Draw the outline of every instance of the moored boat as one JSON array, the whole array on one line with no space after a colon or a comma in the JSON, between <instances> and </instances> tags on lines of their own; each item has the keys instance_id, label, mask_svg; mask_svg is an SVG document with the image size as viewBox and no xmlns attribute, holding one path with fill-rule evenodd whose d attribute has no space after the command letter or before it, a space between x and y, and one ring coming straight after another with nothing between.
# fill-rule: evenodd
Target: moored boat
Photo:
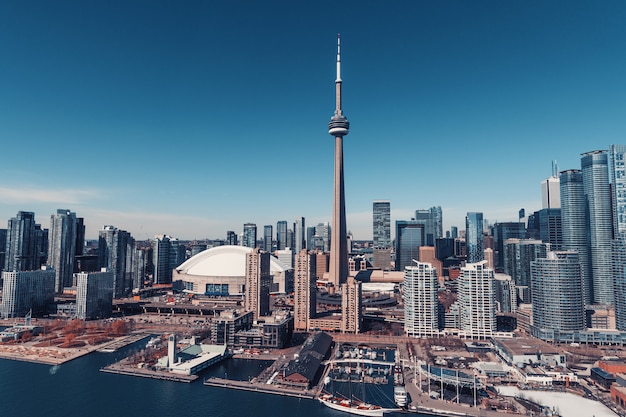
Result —
<instances>
[{"instance_id":1,"label":"moored boat","mask_svg":"<svg viewBox=\"0 0 626 417\"><path fill-rule=\"evenodd\" d=\"M318 398L319 401L326 406L333 409L357 415L364 416L380 417L384 416L384 413L388 412L397 411L394 409L387 409L377 405L371 404L361 401L335 397L330 394L321 394Z\"/></svg>"}]
</instances>

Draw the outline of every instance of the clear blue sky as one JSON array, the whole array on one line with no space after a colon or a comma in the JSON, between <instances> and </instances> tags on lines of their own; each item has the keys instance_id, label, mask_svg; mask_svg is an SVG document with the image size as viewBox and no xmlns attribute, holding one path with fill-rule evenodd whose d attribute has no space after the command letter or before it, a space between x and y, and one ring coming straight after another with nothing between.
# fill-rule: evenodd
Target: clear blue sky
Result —
<instances>
[{"instance_id":1,"label":"clear blue sky","mask_svg":"<svg viewBox=\"0 0 626 417\"><path fill-rule=\"evenodd\" d=\"M344 110L352 125L344 145L348 227L358 239L372 239L372 200L390 199L393 220L410 218L415 209L442 205L446 230L453 224L463 230L466 211L482 211L489 222L516 220L519 207L530 212L541 208L540 181L551 174L551 160L558 160L559 169L580 168L580 153L626 142L626 1L414 1L367 2L323 1L17 1L0 1L0 223L22 210L33 211L43 227L49 227L49 216L59 208L69 208L85 219L88 237L95 237L103 224L116 225L142 240L162 232L182 239L223 238L227 229L240 232L245 221L261 226L304 216L308 225L331 220L333 140L326 131L334 106L336 35L341 31Z\"/></svg>"}]
</instances>

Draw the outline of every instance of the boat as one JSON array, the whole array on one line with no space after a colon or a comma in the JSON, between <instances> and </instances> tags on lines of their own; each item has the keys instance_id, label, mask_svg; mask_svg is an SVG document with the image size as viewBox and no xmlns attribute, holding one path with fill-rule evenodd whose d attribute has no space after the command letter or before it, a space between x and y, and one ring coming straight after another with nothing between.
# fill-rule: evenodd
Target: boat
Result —
<instances>
[{"instance_id":1,"label":"boat","mask_svg":"<svg viewBox=\"0 0 626 417\"><path fill-rule=\"evenodd\" d=\"M408 402L408 398L406 390L404 386L395 386L394 389L394 400L397 406L402 408L406 406Z\"/></svg>"},{"instance_id":2,"label":"boat","mask_svg":"<svg viewBox=\"0 0 626 417\"><path fill-rule=\"evenodd\" d=\"M318 398L319 401L326 406L335 410L362 416L367 416L380 417L384 416L384 413L389 412L396 411L396 409L387 409L377 405L367 403L362 401L345 398L334 397L330 394L323 393Z\"/></svg>"}]
</instances>

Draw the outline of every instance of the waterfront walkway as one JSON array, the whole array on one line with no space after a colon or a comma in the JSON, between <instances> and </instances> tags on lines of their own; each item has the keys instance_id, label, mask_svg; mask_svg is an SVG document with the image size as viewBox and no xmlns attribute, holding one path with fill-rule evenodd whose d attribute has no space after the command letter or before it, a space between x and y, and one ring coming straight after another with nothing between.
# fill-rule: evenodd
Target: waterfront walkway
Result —
<instances>
[{"instance_id":1,"label":"waterfront walkway","mask_svg":"<svg viewBox=\"0 0 626 417\"><path fill-rule=\"evenodd\" d=\"M235 389L270 394L310 399L316 398L316 394L315 390L308 390L291 388L270 384L255 382L239 381L214 377L204 380L204 385L208 386Z\"/></svg>"}]
</instances>

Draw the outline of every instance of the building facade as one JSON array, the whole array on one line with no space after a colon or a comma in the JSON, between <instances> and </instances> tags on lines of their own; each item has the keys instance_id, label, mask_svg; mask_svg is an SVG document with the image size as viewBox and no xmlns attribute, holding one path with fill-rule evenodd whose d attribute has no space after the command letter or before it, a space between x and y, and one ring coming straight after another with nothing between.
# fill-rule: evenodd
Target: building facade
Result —
<instances>
[{"instance_id":1,"label":"building facade","mask_svg":"<svg viewBox=\"0 0 626 417\"><path fill-rule=\"evenodd\" d=\"M378 248L387 249L391 248L391 226L390 205L390 201L383 200L373 201L373 247Z\"/></svg>"},{"instance_id":2,"label":"building facade","mask_svg":"<svg viewBox=\"0 0 626 417\"><path fill-rule=\"evenodd\" d=\"M256 224L252 223L247 223L243 225L243 230L242 245L251 248L255 248L257 243L257 228Z\"/></svg>"},{"instance_id":3,"label":"building facade","mask_svg":"<svg viewBox=\"0 0 626 417\"><path fill-rule=\"evenodd\" d=\"M135 247L135 241L128 232L106 224L99 232L98 255L98 264L100 271L103 268L113 273L113 293L114 299L128 295L132 289L133 282L132 269L132 257Z\"/></svg>"},{"instance_id":4,"label":"building facade","mask_svg":"<svg viewBox=\"0 0 626 417\"><path fill-rule=\"evenodd\" d=\"M105 318L111 316L113 295L113 273L105 270L98 272L83 272L75 274L76 280L76 289L77 293L76 298L77 318L85 320Z\"/></svg>"},{"instance_id":5,"label":"building facade","mask_svg":"<svg viewBox=\"0 0 626 417\"><path fill-rule=\"evenodd\" d=\"M414 265L405 267L405 274L403 286L403 290L405 333L411 337L430 337L436 335L439 331L439 318L438 285L437 271L431 264L417 261Z\"/></svg>"},{"instance_id":6,"label":"building facade","mask_svg":"<svg viewBox=\"0 0 626 417\"><path fill-rule=\"evenodd\" d=\"M42 269L33 271L6 271L2 273L3 284L2 299L0 306L0 316L3 318L10 318L25 317L30 311L35 316L40 316L51 312L54 302L55 284L56 274L54 270L43 266Z\"/></svg>"},{"instance_id":7,"label":"building facade","mask_svg":"<svg viewBox=\"0 0 626 417\"><path fill-rule=\"evenodd\" d=\"M42 230L40 225L36 224L35 219L35 213L20 211L15 218L11 218L8 222L5 255L5 263L4 270L9 272L16 271L27 271L38 270L44 263L47 258L48 230Z\"/></svg>"},{"instance_id":8,"label":"building facade","mask_svg":"<svg viewBox=\"0 0 626 417\"><path fill-rule=\"evenodd\" d=\"M358 333L361 331L362 321L362 287L361 282L352 277L348 277L347 282L341 285L342 297L342 312L341 331L344 333Z\"/></svg>"}]
</instances>

